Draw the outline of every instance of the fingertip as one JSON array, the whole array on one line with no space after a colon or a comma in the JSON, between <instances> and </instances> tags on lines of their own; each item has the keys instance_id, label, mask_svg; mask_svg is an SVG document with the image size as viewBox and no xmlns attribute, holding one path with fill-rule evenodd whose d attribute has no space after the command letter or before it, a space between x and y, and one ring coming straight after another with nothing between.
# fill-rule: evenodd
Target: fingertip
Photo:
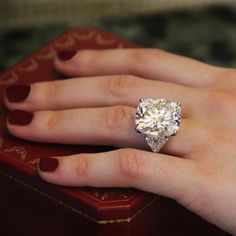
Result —
<instances>
[{"instance_id":1,"label":"fingertip","mask_svg":"<svg viewBox=\"0 0 236 236\"><path fill-rule=\"evenodd\" d=\"M4 91L3 99L3 103L5 107L9 110L11 110L11 106L6 96L5 92Z\"/></svg>"},{"instance_id":2,"label":"fingertip","mask_svg":"<svg viewBox=\"0 0 236 236\"><path fill-rule=\"evenodd\" d=\"M8 110L12 110L19 106L22 106L28 98L30 94L31 90L31 85L29 84L15 84L7 87L4 92L3 100L4 104Z\"/></svg>"},{"instance_id":3,"label":"fingertip","mask_svg":"<svg viewBox=\"0 0 236 236\"><path fill-rule=\"evenodd\" d=\"M34 113L29 112L21 110L11 110L8 115L6 121L6 127L9 133L13 136L28 139L27 137L29 136L29 132L31 132L29 129L31 123L34 118Z\"/></svg>"},{"instance_id":4,"label":"fingertip","mask_svg":"<svg viewBox=\"0 0 236 236\"><path fill-rule=\"evenodd\" d=\"M57 170L59 169L59 161L57 158L53 157L41 157L37 166L37 170L39 177L45 181L46 182L53 184L58 184Z\"/></svg>"},{"instance_id":5,"label":"fingertip","mask_svg":"<svg viewBox=\"0 0 236 236\"><path fill-rule=\"evenodd\" d=\"M39 162L38 167L39 172L54 172L58 169L59 165L59 160L56 158L48 157L44 157L46 158L41 158Z\"/></svg>"},{"instance_id":6,"label":"fingertip","mask_svg":"<svg viewBox=\"0 0 236 236\"><path fill-rule=\"evenodd\" d=\"M72 58L69 60L61 60L58 55L57 58L56 56L53 62L53 64L56 69L57 70L61 73L66 76L75 76L77 75L76 71L78 66L77 67L77 62L74 62L74 60L72 60Z\"/></svg>"},{"instance_id":7,"label":"fingertip","mask_svg":"<svg viewBox=\"0 0 236 236\"><path fill-rule=\"evenodd\" d=\"M13 103L17 103L25 101L28 97L29 95L31 90L31 86L28 84L22 84L18 85L11 85L6 88L5 92L5 96L8 101Z\"/></svg>"},{"instance_id":8,"label":"fingertip","mask_svg":"<svg viewBox=\"0 0 236 236\"><path fill-rule=\"evenodd\" d=\"M34 113L22 110L14 110L10 112L8 118L8 123L11 125L25 126L29 125L32 121L34 117Z\"/></svg>"},{"instance_id":9,"label":"fingertip","mask_svg":"<svg viewBox=\"0 0 236 236\"><path fill-rule=\"evenodd\" d=\"M73 49L72 50L68 50L60 51L57 53L57 58L62 61L64 62L67 61L71 60L77 53L77 50Z\"/></svg>"},{"instance_id":10,"label":"fingertip","mask_svg":"<svg viewBox=\"0 0 236 236\"><path fill-rule=\"evenodd\" d=\"M52 184L63 186L77 186L77 180L72 177L72 180L71 177L70 172L70 168L68 170L68 165L70 166L70 163L66 164L66 158L63 156L59 156L57 157L44 157L40 158L40 160L37 166L37 169L39 177L43 179L46 182Z\"/></svg>"}]
</instances>

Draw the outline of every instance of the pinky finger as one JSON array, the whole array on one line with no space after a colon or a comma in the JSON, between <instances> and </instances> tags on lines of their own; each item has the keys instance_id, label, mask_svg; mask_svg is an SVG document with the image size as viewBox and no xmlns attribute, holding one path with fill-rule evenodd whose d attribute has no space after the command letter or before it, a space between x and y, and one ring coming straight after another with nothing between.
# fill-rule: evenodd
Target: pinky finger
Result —
<instances>
[{"instance_id":1,"label":"pinky finger","mask_svg":"<svg viewBox=\"0 0 236 236\"><path fill-rule=\"evenodd\" d=\"M46 181L54 184L70 186L82 186L105 187L134 187L145 191L163 195L177 200L182 198L181 195L185 196L193 189L195 178L195 165L192 160L148 152L131 149L121 149L104 153L90 154L79 154L66 157L58 157L41 159L38 170L39 170L39 175Z\"/></svg>"}]
</instances>

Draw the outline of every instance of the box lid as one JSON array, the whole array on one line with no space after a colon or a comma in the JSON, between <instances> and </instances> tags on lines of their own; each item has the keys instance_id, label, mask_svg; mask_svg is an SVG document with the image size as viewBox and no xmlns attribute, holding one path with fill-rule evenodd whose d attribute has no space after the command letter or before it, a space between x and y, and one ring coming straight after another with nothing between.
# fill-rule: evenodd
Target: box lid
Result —
<instances>
[{"instance_id":1,"label":"box lid","mask_svg":"<svg viewBox=\"0 0 236 236\"><path fill-rule=\"evenodd\" d=\"M98 152L112 149L110 147L104 147L52 144L36 143L23 140L11 136L7 131L5 125L7 114L7 110L3 104L3 96L4 90L8 85L13 84L31 83L38 81L46 81L60 79L65 79L54 70L53 65L53 60L57 51L73 49L97 49L120 48L133 48L137 46L105 31L95 28L81 28L67 31L41 48L0 75L0 159L0 175L3 175L28 188L70 210L75 212L100 224L111 223L129 222L155 201L159 197L154 195L133 189L120 189L80 188L55 186L44 182L38 177L36 168L40 158L44 157L53 156L71 155L76 153L89 152Z\"/></svg>"}]
</instances>

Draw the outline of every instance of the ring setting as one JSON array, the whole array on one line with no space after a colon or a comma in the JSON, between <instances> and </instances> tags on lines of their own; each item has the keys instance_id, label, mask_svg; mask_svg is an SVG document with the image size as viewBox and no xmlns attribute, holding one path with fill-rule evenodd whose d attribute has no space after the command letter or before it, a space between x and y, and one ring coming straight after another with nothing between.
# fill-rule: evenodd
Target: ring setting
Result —
<instances>
[{"instance_id":1,"label":"ring setting","mask_svg":"<svg viewBox=\"0 0 236 236\"><path fill-rule=\"evenodd\" d=\"M139 104L137 108L135 121L136 129L139 133L142 133L146 135L145 139L151 148L153 152L159 152L170 136L175 136L180 126L181 114L181 105L179 102L171 101L172 100L153 98L155 99L147 98L141 98Z\"/></svg>"}]
</instances>

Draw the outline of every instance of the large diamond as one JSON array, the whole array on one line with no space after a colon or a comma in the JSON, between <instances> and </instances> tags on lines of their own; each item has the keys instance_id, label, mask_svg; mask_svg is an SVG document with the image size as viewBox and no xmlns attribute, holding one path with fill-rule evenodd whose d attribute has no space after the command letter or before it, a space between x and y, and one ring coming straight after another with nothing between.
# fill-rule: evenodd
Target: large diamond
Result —
<instances>
[{"instance_id":1,"label":"large diamond","mask_svg":"<svg viewBox=\"0 0 236 236\"><path fill-rule=\"evenodd\" d=\"M136 130L147 135L146 139L149 145L153 148L155 142L158 147L154 147L155 150L160 148L165 142L167 138L172 135L175 135L179 128L180 121L181 117L181 108L179 103L164 99L141 99L139 105L137 109L135 122L136 124Z\"/></svg>"}]
</instances>

